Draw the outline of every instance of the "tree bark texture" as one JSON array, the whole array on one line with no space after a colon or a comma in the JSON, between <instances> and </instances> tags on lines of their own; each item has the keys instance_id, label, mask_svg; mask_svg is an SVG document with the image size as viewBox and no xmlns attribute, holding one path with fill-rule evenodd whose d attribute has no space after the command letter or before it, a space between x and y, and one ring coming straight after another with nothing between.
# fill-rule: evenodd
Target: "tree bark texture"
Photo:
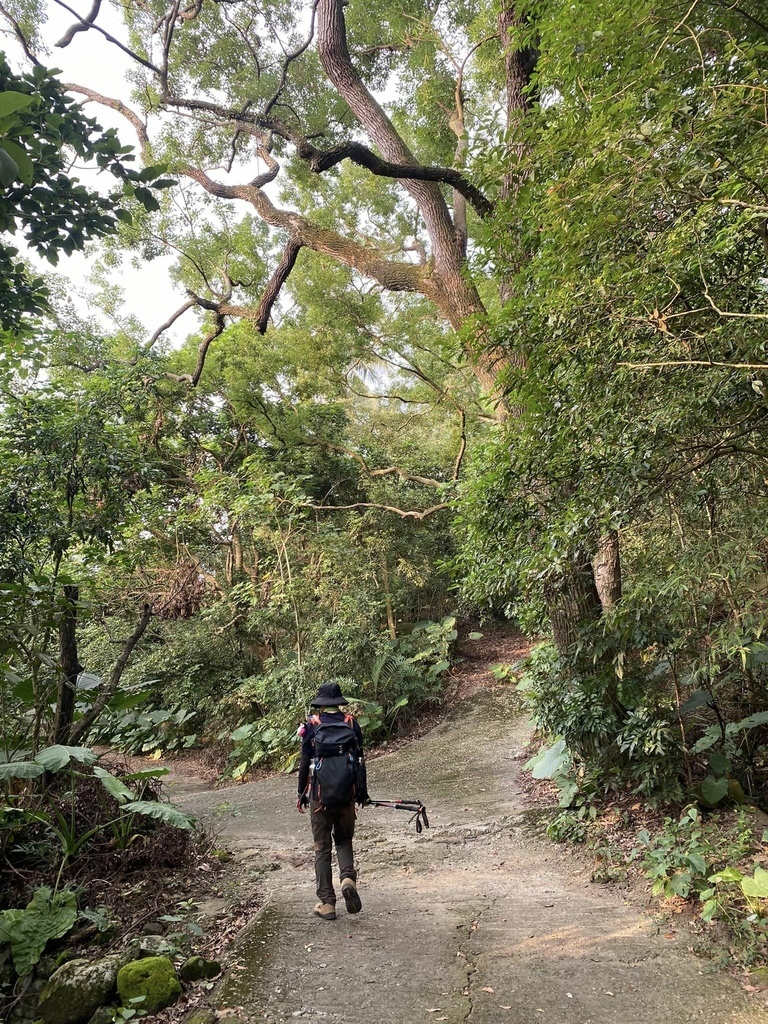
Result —
<instances>
[{"instance_id":1,"label":"tree bark texture","mask_svg":"<svg viewBox=\"0 0 768 1024\"><path fill-rule=\"evenodd\" d=\"M611 530L600 538L598 550L593 560L595 582L603 610L611 609L622 597L622 584L619 535L617 530Z\"/></svg>"},{"instance_id":2,"label":"tree bark texture","mask_svg":"<svg viewBox=\"0 0 768 1024\"><path fill-rule=\"evenodd\" d=\"M510 150L513 159L502 181L501 194L502 202L515 198L530 171L522 165L527 153L527 145L521 135L521 128L531 107L530 85L539 54L533 47L520 45L519 36L528 23L527 15L520 13L516 2L504 6L497 19L504 54L506 94L506 110L508 134L516 139ZM502 278L499 288L502 305L512 297L513 291L510 277L521 268L528 255L519 250L517 265L510 265L510 276ZM525 366L525 356L519 353L516 365Z\"/></svg>"},{"instance_id":3,"label":"tree bark texture","mask_svg":"<svg viewBox=\"0 0 768 1024\"><path fill-rule=\"evenodd\" d=\"M554 642L560 655L566 658L580 638L582 629L600 619L602 608L590 559L585 553L579 552L573 556L567 568L555 577L546 581L544 585L544 598L552 626Z\"/></svg>"},{"instance_id":4,"label":"tree bark texture","mask_svg":"<svg viewBox=\"0 0 768 1024\"><path fill-rule=\"evenodd\" d=\"M418 206L432 245L432 267L423 277L421 291L436 304L454 329L459 330L474 318L484 315L485 311L480 295L466 271L463 245L457 235L450 212L437 183L401 178L403 185ZM371 140L386 160L401 165L421 166L393 125L386 113L364 85L353 65L348 49L342 0L320 0L317 11L318 54L325 73L349 106ZM508 353L499 346L487 347L485 338L479 337L477 351L468 353L479 381L485 390L501 403L503 399L498 390L497 375L508 363Z\"/></svg>"},{"instance_id":5,"label":"tree bark texture","mask_svg":"<svg viewBox=\"0 0 768 1024\"><path fill-rule=\"evenodd\" d=\"M63 588L64 604L59 625L60 668L53 738L55 743L64 745L68 742L74 714L77 680L82 669L78 657L76 634L76 621L79 590L77 586L67 585Z\"/></svg>"}]
</instances>

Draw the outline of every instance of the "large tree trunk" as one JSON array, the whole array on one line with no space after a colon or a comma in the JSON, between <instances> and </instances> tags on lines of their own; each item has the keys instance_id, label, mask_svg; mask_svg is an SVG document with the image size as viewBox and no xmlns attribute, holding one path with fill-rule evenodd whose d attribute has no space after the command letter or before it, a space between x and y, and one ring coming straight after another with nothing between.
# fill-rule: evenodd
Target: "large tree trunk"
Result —
<instances>
[{"instance_id":1,"label":"large tree trunk","mask_svg":"<svg viewBox=\"0 0 768 1024\"><path fill-rule=\"evenodd\" d=\"M544 598L551 621L554 641L560 655L564 657L571 653L575 644L580 640L583 629L599 619L602 608L589 555L579 551L572 558L566 570L547 580L544 585Z\"/></svg>"},{"instance_id":2,"label":"large tree trunk","mask_svg":"<svg viewBox=\"0 0 768 1024\"><path fill-rule=\"evenodd\" d=\"M622 597L622 583L620 553L620 545L618 531L613 529L601 537L598 546L598 550L593 560L594 577L603 610L611 609Z\"/></svg>"},{"instance_id":3,"label":"large tree trunk","mask_svg":"<svg viewBox=\"0 0 768 1024\"><path fill-rule=\"evenodd\" d=\"M74 714L77 680L79 674L82 670L78 657L76 634L76 620L79 591L77 586L68 585L63 588L64 596L64 605L59 626L60 656L60 674L58 686L57 703L54 726L54 743L66 744L69 739Z\"/></svg>"}]
</instances>

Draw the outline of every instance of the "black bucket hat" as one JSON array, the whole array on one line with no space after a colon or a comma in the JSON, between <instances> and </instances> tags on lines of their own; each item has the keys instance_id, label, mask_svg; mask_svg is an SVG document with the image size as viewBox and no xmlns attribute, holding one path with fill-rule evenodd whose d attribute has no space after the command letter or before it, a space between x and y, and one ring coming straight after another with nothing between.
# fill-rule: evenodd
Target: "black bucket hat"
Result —
<instances>
[{"instance_id":1,"label":"black bucket hat","mask_svg":"<svg viewBox=\"0 0 768 1024\"><path fill-rule=\"evenodd\" d=\"M343 695L338 683L325 683L320 686L316 697L311 703L311 707L325 707L347 705L351 702Z\"/></svg>"}]
</instances>

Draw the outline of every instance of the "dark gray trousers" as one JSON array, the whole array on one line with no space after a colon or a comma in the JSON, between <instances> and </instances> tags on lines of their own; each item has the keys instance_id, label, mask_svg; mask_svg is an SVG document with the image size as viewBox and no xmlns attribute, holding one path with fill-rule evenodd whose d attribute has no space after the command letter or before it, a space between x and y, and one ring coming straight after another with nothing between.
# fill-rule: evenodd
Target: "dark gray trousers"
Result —
<instances>
[{"instance_id":1,"label":"dark gray trousers","mask_svg":"<svg viewBox=\"0 0 768 1024\"><path fill-rule=\"evenodd\" d=\"M310 816L315 855L315 868L318 899L323 902L336 905L336 896L333 883L332 864L332 847L335 842L340 880L350 878L356 882L357 874L355 870L352 843L356 817L354 800L342 808L325 809L320 807L315 800L310 800Z\"/></svg>"}]
</instances>

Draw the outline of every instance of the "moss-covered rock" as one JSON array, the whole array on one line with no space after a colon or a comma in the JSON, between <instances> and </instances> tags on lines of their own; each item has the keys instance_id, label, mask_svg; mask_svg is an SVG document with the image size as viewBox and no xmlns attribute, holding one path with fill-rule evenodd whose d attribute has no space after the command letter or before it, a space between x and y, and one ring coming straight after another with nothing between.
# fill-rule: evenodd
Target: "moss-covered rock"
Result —
<instances>
[{"instance_id":1,"label":"moss-covered rock","mask_svg":"<svg viewBox=\"0 0 768 1024\"><path fill-rule=\"evenodd\" d=\"M119 970L117 978L117 989L123 1006L134 1006L148 1014L152 1014L176 1002L181 993L181 986L172 963L167 957L157 956L135 961L124 966Z\"/></svg>"},{"instance_id":2,"label":"moss-covered rock","mask_svg":"<svg viewBox=\"0 0 768 1024\"><path fill-rule=\"evenodd\" d=\"M40 996L38 1010L45 1024L81 1024L88 1021L98 1007L111 1001L115 995L117 978L123 959L118 953L96 961L80 959L71 960L61 966L52 974Z\"/></svg>"},{"instance_id":3,"label":"moss-covered rock","mask_svg":"<svg viewBox=\"0 0 768 1024\"><path fill-rule=\"evenodd\" d=\"M185 961L179 971L179 976L183 982L192 982L212 979L219 975L222 969L219 963L211 960L207 960L201 956L197 955L191 957Z\"/></svg>"}]
</instances>

